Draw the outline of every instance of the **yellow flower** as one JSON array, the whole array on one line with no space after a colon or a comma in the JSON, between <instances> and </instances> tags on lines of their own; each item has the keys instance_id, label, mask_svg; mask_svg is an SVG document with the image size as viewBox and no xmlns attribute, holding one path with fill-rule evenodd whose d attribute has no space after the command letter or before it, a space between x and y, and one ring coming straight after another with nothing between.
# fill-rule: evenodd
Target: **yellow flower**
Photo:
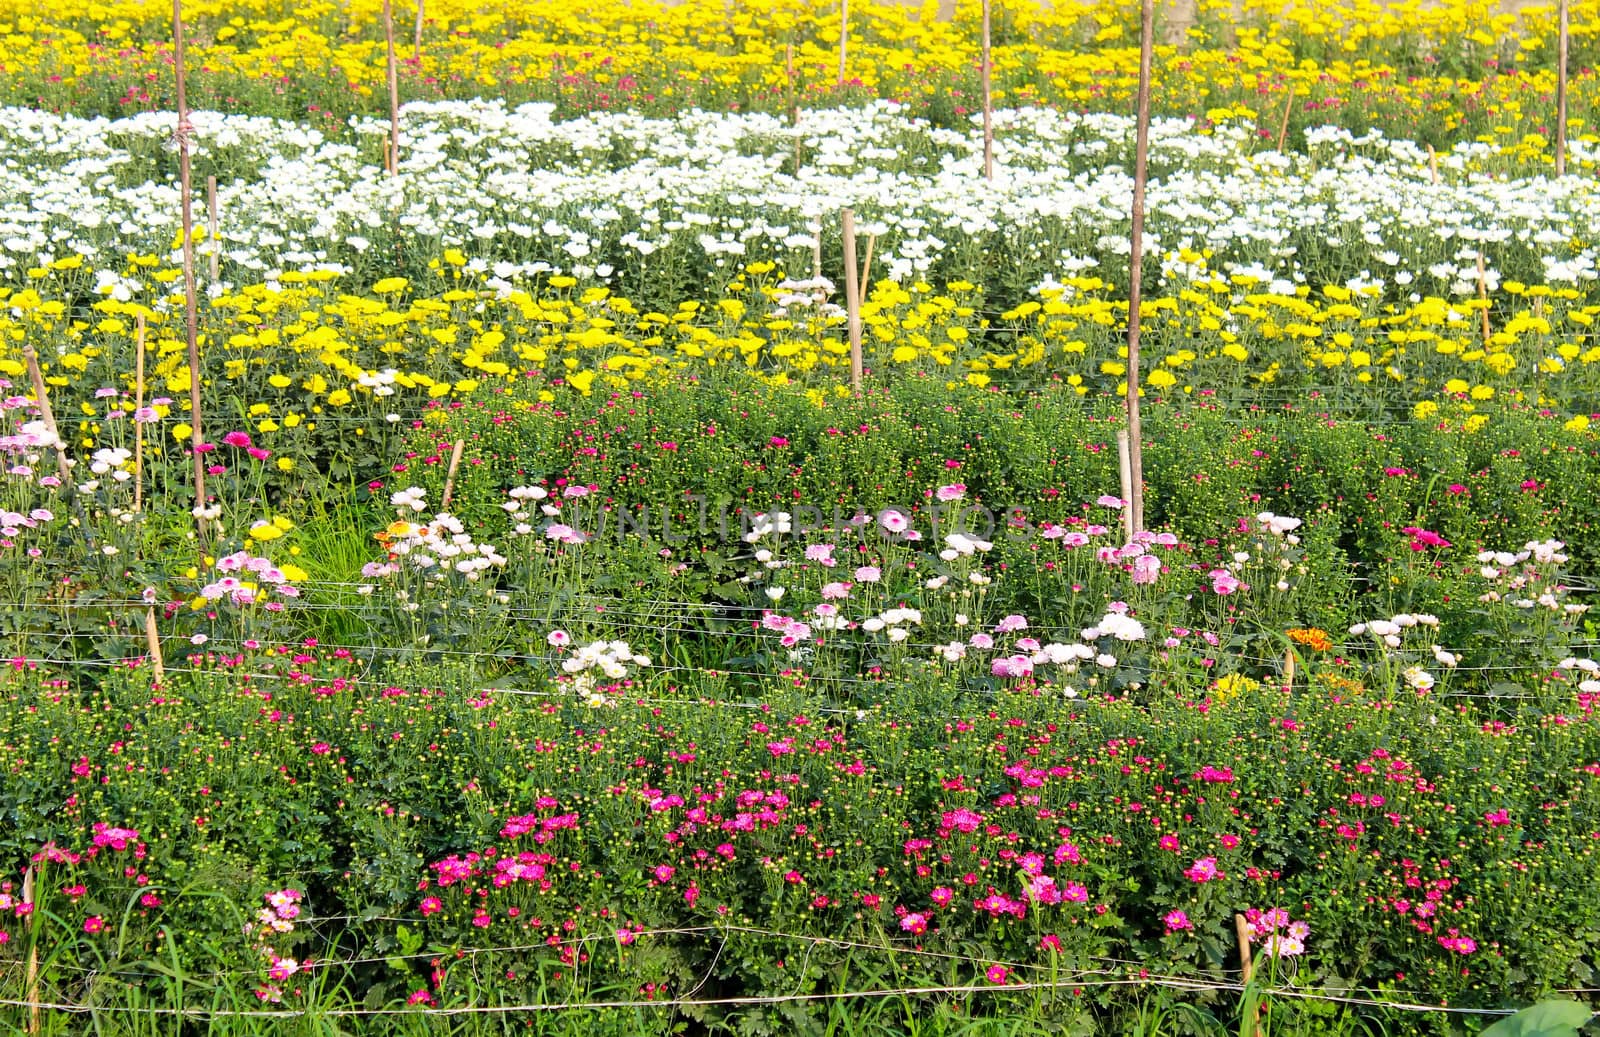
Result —
<instances>
[{"instance_id":1,"label":"yellow flower","mask_svg":"<svg viewBox=\"0 0 1600 1037\"><path fill-rule=\"evenodd\" d=\"M379 294L387 294L399 292L405 289L409 283L407 279L402 277L388 277L380 280L372 285L372 292Z\"/></svg>"},{"instance_id":2,"label":"yellow flower","mask_svg":"<svg viewBox=\"0 0 1600 1037\"><path fill-rule=\"evenodd\" d=\"M1565 423L1563 427L1568 431L1573 432L1582 432L1587 430L1590 424L1590 420L1588 416L1584 415L1577 415Z\"/></svg>"},{"instance_id":3,"label":"yellow flower","mask_svg":"<svg viewBox=\"0 0 1600 1037\"><path fill-rule=\"evenodd\" d=\"M279 470L285 472L289 472L293 470L295 463L291 457L281 456L277 459L276 464Z\"/></svg>"}]
</instances>

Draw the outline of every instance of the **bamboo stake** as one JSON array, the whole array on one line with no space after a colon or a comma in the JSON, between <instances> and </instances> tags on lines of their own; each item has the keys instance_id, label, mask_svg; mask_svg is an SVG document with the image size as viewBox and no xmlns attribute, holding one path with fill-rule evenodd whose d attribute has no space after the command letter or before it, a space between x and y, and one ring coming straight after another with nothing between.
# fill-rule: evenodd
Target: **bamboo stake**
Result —
<instances>
[{"instance_id":1,"label":"bamboo stake","mask_svg":"<svg viewBox=\"0 0 1600 1037\"><path fill-rule=\"evenodd\" d=\"M149 605L146 610L145 621L145 629L148 648L155 672L155 684L160 685L164 684L164 662L156 622L155 609L153 605Z\"/></svg>"},{"instance_id":2,"label":"bamboo stake","mask_svg":"<svg viewBox=\"0 0 1600 1037\"><path fill-rule=\"evenodd\" d=\"M1142 282L1142 257L1147 169L1153 34L1153 0L1142 0L1141 11L1140 68L1138 91L1133 196L1131 218L1128 347L1127 426L1129 436L1131 491L1128 503L1135 533L1144 529L1142 457L1142 430L1139 401L1139 358Z\"/></svg>"},{"instance_id":3,"label":"bamboo stake","mask_svg":"<svg viewBox=\"0 0 1600 1037\"><path fill-rule=\"evenodd\" d=\"M796 93L796 82L793 51L793 44L786 44L786 59L785 72L786 76L789 125L792 129L798 126L799 114ZM799 134L794 133L794 177L799 178L802 162L802 146Z\"/></svg>"},{"instance_id":4,"label":"bamboo stake","mask_svg":"<svg viewBox=\"0 0 1600 1037\"><path fill-rule=\"evenodd\" d=\"M1287 83L1287 95L1276 141L1276 149L1279 154L1284 154L1290 118L1295 98L1294 87L1292 83Z\"/></svg>"},{"instance_id":5,"label":"bamboo stake","mask_svg":"<svg viewBox=\"0 0 1600 1037\"><path fill-rule=\"evenodd\" d=\"M42 1019L39 992L38 944L37 935L39 925L37 912L30 911L28 923L30 931L29 952L26 970L26 1000L30 1003L29 1020L26 1032L30 1035L42 1033ZM22 888L22 902L31 907L34 903L35 872L30 865L25 871Z\"/></svg>"},{"instance_id":6,"label":"bamboo stake","mask_svg":"<svg viewBox=\"0 0 1600 1037\"><path fill-rule=\"evenodd\" d=\"M1486 271L1486 260L1484 254L1480 251L1477 258L1479 299L1484 303L1481 313L1481 324L1483 341L1486 351L1490 345L1491 330L1488 306Z\"/></svg>"},{"instance_id":7,"label":"bamboo stake","mask_svg":"<svg viewBox=\"0 0 1600 1037\"><path fill-rule=\"evenodd\" d=\"M41 418L48 432L54 439L59 473L63 483L68 485L72 483L71 469L66 450L66 444L61 438L48 398L46 385L38 362L37 355L31 344L25 344L22 350Z\"/></svg>"},{"instance_id":8,"label":"bamboo stake","mask_svg":"<svg viewBox=\"0 0 1600 1037\"><path fill-rule=\"evenodd\" d=\"M1132 481L1129 431L1124 428L1117 431L1120 484L1121 494L1125 504L1123 511L1124 534L1127 542L1131 542L1136 531L1133 527L1133 516L1129 502L1132 496Z\"/></svg>"},{"instance_id":9,"label":"bamboo stake","mask_svg":"<svg viewBox=\"0 0 1600 1037\"><path fill-rule=\"evenodd\" d=\"M991 77L991 0L983 0L982 11L981 79L983 112L983 154L984 174L986 179L993 180L993 123Z\"/></svg>"},{"instance_id":10,"label":"bamboo stake","mask_svg":"<svg viewBox=\"0 0 1600 1037\"><path fill-rule=\"evenodd\" d=\"M1569 38L1569 0L1558 0L1558 53L1556 109L1555 158L1555 173L1558 178L1566 174L1567 113L1567 81Z\"/></svg>"},{"instance_id":11,"label":"bamboo stake","mask_svg":"<svg viewBox=\"0 0 1600 1037\"><path fill-rule=\"evenodd\" d=\"M217 188L217 180L213 174L207 177L208 239L210 247L209 260L209 278L208 285L214 285L219 279L220 245L218 240L219 226Z\"/></svg>"},{"instance_id":12,"label":"bamboo stake","mask_svg":"<svg viewBox=\"0 0 1600 1037\"><path fill-rule=\"evenodd\" d=\"M413 61L416 66L415 73L420 75L421 47L424 24L424 14L425 0L417 0L417 6L414 30L413 49Z\"/></svg>"},{"instance_id":13,"label":"bamboo stake","mask_svg":"<svg viewBox=\"0 0 1600 1037\"><path fill-rule=\"evenodd\" d=\"M1250 947L1250 939L1249 924L1243 914L1236 913L1235 918L1236 931L1239 941L1243 983L1247 988L1253 980L1253 958ZM1259 1037L1259 1008L1257 1004L1250 1003L1242 1021L1242 1037Z\"/></svg>"},{"instance_id":14,"label":"bamboo stake","mask_svg":"<svg viewBox=\"0 0 1600 1037\"><path fill-rule=\"evenodd\" d=\"M851 387L856 393L860 391L863 377L861 308L859 291L854 214L852 209L844 208L841 213L845 277L845 289L847 308L850 352Z\"/></svg>"},{"instance_id":15,"label":"bamboo stake","mask_svg":"<svg viewBox=\"0 0 1600 1037\"><path fill-rule=\"evenodd\" d=\"M858 305L864 308L865 303L870 287L870 275L876 235L869 235L859 285Z\"/></svg>"},{"instance_id":16,"label":"bamboo stake","mask_svg":"<svg viewBox=\"0 0 1600 1037\"><path fill-rule=\"evenodd\" d=\"M457 439L454 443L442 497L441 510L447 511L453 495L454 484L464 449L465 439Z\"/></svg>"},{"instance_id":17,"label":"bamboo stake","mask_svg":"<svg viewBox=\"0 0 1600 1037\"><path fill-rule=\"evenodd\" d=\"M846 80L846 61L848 34L849 0L840 0L841 26L838 50L838 63L837 86L842 89Z\"/></svg>"},{"instance_id":18,"label":"bamboo stake","mask_svg":"<svg viewBox=\"0 0 1600 1037\"><path fill-rule=\"evenodd\" d=\"M796 101L794 55L794 48L792 43L787 43L786 48L785 71L789 121L791 128L798 122L798 109Z\"/></svg>"},{"instance_id":19,"label":"bamboo stake","mask_svg":"<svg viewBox=\"0 0 1600 1037\"><path fill-rule=\"evenodd\" d=\"M819 280L822 275L822 232L820 223L813 242L813 280Z\"/></svg>"},{"instance_id":20,"label":"bamboo stake","mask_svg":"<svg viewBox=\"0 0 1600 1037\"><path fill-rule=\"evenodd\" d=\"M387 84L389 100L390 125L389 144L386 160L386 171L391 175L397 175L399 146L398 81L391 0L384 0L382 12L387 52Z\"/></svg>"},{"instance_id":21,"label":"bamboo stake","mask_svg":"<svg viewBox=\"0 0 1600 1037\"><path fill-rule=\"evenodd\" d=\"M176 135L180 164L180 184L187 351L190 374L190 417L195 507L197 511L205 506L205 458L199 447L203 444L201 398L201 369L198 346L196 281L194 267L193 214L193 191L190 143L193 128L190 122L186 94L185 46L182 19L182 0L173 0L174 51L178 121ZM203 520L196 516L196 530L199 546L204 550L206 540Z\"/></svg>"},{"instance_id":22,"label":"bamboo stake","mask_svg":"<svg viewBox=\"0 0 1600 1037\"><path fill-rule=\"evenodd\" d=\"M134 481L134 500L133 509L136 513L142 510L142 481L144 442L143 422L137 420L137 414L144 409L146 344L146 321L143 314L139 314L136 319L136 387Z\"/></svg>"}]
</instances>

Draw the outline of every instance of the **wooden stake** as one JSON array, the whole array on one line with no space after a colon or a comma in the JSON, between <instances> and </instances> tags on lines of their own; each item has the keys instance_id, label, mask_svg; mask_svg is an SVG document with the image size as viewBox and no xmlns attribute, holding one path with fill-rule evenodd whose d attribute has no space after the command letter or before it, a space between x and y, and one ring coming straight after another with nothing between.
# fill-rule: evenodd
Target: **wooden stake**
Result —
<instances>
[{"instance_id":1,"label":"wooden stake","mask_svg":"<svg viewBox=\"0 0 1600 1037\"><path fill-rule=\"evenodd\" d=\"M386 170L391 175L397 175L399 150L398 83L397 68L391 0L384 0L382 12L387 52L387 84L389 99L390 124L389 147L386 159Z\"/></svg>"},{"instance_id":2,"label":"wooden stake","mask_svg":"<svg viewBox=\"0 0 1600 1037\"><path fill-rule=\"evenodd\" d=\"M838 50L838 62L837 87L843 89L846 79L846 63L848 32L849 0L840 0L841 26Z\"/></svg>"},{"instance_id":3,"label":"wooden stake","mask_svg":"<svg viewBox=\"0 0 1600 1037\"><path fill-rule=\"evenodd\" d=\"M1486 350L1490 347L1491 330L1488 306L1486 271L1486 260L1484 254L1480 251L1477 257L1479 297L1485 304L1481 312L1481 325L1483 342Z\"/></svg>"},{"instance_id":4,"label":"wooden stake","mask_svg":"<svg viewBox=\"0 0 1600 1037\"><path fill-rule=\"evenodd\" d=\"M155 608L151 604L147 609L145 617L145 628L148 648L155 672L155 684L164 685L164 662L156 623Z\"/></svg>"},{"instance_id":5,"label":"wooden stake","mask_svg":"<svg viewBox=\"0 0 1600 1037\"><path fill-rule=\"evenodd\" d=\"M444 488L441 506L441 511L447 511L453 495L454 484L464 449L465 439L457 439L454 443Z\"/></svg>"},{"instance_id":6,"label":"wooden stake","mask_svg":"<svg viewBox=\"0 0 1600 1037\"><path fill-rule=\"evenodd\" d=\"M25 344L22 350L41 418L49 434L54 438L59 473L65 487L72 484L71 468L67 455L67 446L61 438L48 398L47 389L34 347L30 344Z\"/></svg>"},{"instance_id":7,"label":"wooden stake","mask_svg":"<svg viewBox=\"0 0 1600 1037\"><path fill-rule=\"evenodd\" d=\"M1282 679L1281 691L1288 692L1292 689L1296 670L1296 658L1292 646L1286 650Z\"/></svg>"},{"instance_id":8,"label":"wooden stake","mask_svg":"<svg viewBox=\"0 0 1600 1037\"><path fill-rule=\"evenodd\" d=\"M1130 501L1132 497L1132 483L1130 441L1128 430L1124 428L1118 430L1117 436L1121 495L1125 503L1123 510L1123 518L1125 542L1132 542L1135 531Z\"/></svg>"},{"instance_id":9,"label":"wooden stake","mask_svg":"<svg viewBox=\"0 0 1600 1037\"><path fill-rule=\"evenodd\" d=\"M876 235L869 235L859 285L858 305L864 307L870 288L870 275Z\"/></svg>"},{"instance_id":10,"label":"wooden stake","mask_svg":"<svg viewBox=\"0 0 1600 1037\"><path fill-rule=\"evenodd\" d=\"M1558 178L1566 174L1567 111L1567 80L1569 41L1569 0L1558 0L1558 47L1555 148L1555 173Z\"/></svg>"},{"instance_id":11,"label":"wooden stake","mask_svg":"<svg viewBox=\"0 0 1600 1037\"><path fill-rule=\"evenodd\" d=\"M796 83L792 43L786 45L786 60L785 69L786 75L789 124L792 129L798 126L799 114L796 92ZM799 133L794 133L794 177L799 178L802 162L802 145Z\"/></svg>"},{"instance_id":12,"label":"wooden stake","mask_svg":"<svg viewBox=\"0 0 1600 1037\"><path fill-rule=\"evenodd\" d=\"M193 216L193 190L189 140L194 128L190 125L186 94L185 46L183 30L181 0L173 0L174 48L178 125L176 136L179 152L181 210L187 351L190 376L190 418L195 510L205 506L205 459L199 448L204 442L202 429L201 386L202 371L199 357L197 323L197 295L194 265ZM206 544L204 520L196 516L197 543L203 552Z\"/></svg>"},{"instance_id":13,"label":"wooden stake","mask_svg":"<svg viewBox=\"0 0 1600 1037\"><path fill-rule=\"evenodd\" d=\"M993 134L991 78L991 0L982 1L981 79L983 112L983 154L984 174L986 179L993 180Z\"/></svg>"},{"instance_id":14,"label":"wooden stake","mask_svg":"<svg viewBox=\"0 0 1600 1037\"><path fill-rule=\"evenodd\" d=\"M1249 924L1244 915L1236 912L1235 919L1237 936L1239 940L1243 985L1248 987L1253 979L1253 958L1250 947L1250 935ZM1247 1037L1259 1037L1259 1008L1257 1004L1247 1001L1248 1007L1242 1022L1242 1036Z\"/></svg>"},{"instance_id":15,"label":"wooden stake","mask_svg":"<svg viewBox=\"0 0 1600 1037\"><path fill-rule=\"evenodd\" d=\"M1287 95L1276 141L1276 151L1281 154L1285 153L1286 141L1290 118L1295 98L1293 82L1287 84Z\"/></svg>"},{"instance_id":16,"label":"wooden stake","mask_svg":"<svg viewBox=\"0 0 1600 1037\"><path fill-rule=\"evenodd\" d=\"M789 115L789 123L791 127L796 126L798 119L798 108L796 100L796 90L794 60L794 48L792 43L787 43L786 48L785 69L786 87Z\"/></svg>"},{"instance_id":17,"label":"wooden stake","mask_svg":"<svg viewBox=\"0 0 1600 1037\"><path fill-rule=\"evenodd\" d=\"M145 387L146 332L146 322L144 314L139 314L136 319L136 400L135 417L134 500L133 509L136 513L142 510L142 480L144 439L143 424L136 415L144 409Z\"/></svg>"},{"instance_id":18,"label":"wooden stake","mask_svg":"<svg viewBox=\"0 0 1600 1037\"><path fill-rule=\"evenodd\" d=\"M1142 287L1142 257L1147 171L1151 76L1153 45L1153 0L1141 0L1140 66L1136 122L1135 169L1131 218L1128 347L1127 427L1129 435L1131 493L1128 504L1135 533L1144 529L1142 460L1142 430L1139 400L1139 357Z\"/></svg>"},{"instance_id":19,"label":"wooden stake","mask_svg":"<svg viewBox=\"0 0 1600 1037\"><path fill-rule=\"evenodd\" d=\"M416 68L414 73L420 75L421 70L420 65L421 59L420 55L424 23L424 12L425 0L417 0L417 6L414 30L413 51L413 61Z\"/></svg>"},{"instance_id":20,"label":"wooden stake","mask_svg":"<svg viewBox=\"0 0 1600 1037\"><path fill-rule=\"evenodd\" d=\"M1427 146L1429 161L1430 180L1432 184L1437 185L1439 180L1437 153L1432 145Z\"/></svg>"},{"instance_id":21,"label":"wooden stake","mask_svg":"<svg viewBox=\"0 0 1600 1037\"><path fill-rule=\"evenodd\" d=\"M219 227L217 189L217 179L212 175L207 177L208 235L208 242L210 246L209 263L209 285L213 285L219 280L220 243L218 239Z\"/></svg>"},{"instance_id":22,"label":"wooden stake","mask_svg":"<svg viewBox=\"0 0 1600 1037\"><path fill-rule=\"evenodd\" d=\"M820 225L815 235L813 245L813 280L817 280L821 278L822 272L822 231Z\"/></svg>"},{"instance_id":23,"label":"wooden stake","mask_svg":"<svg viewBox=\"0 0 1600 1037\"><path fill-rule=\"evenodd\" d=\"M26 999L29 1003L29 1020L26 1031L30 1036L43 1032L39 992L38 945L39 913L30 910L28 922L30 931L29 952L26 970ZM22 903L30 906L34 905L35 879L34 870L30 865L25 871L22 888Z\"/></svg>"},{"instance_id":24,"label":"wooden stake","mask_svg":"<svg viewBox=\"0 0 1600 1037\"><path fill-rule=\"evenodd\" d=\"M851 387L855 392L860 392L863 375L861 310L858 277L855 228L853 209L845 208L841 214L845 276L845 290L847 309L850 352Z\"/></svg>"}]
</instances>

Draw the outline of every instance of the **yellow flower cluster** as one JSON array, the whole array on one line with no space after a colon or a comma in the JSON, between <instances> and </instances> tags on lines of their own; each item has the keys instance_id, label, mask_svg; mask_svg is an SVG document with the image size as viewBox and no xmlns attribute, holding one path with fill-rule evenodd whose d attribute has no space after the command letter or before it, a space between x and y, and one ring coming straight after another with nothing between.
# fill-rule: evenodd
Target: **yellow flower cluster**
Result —
<instances>
[{"instance_id":1,"label":"yellow flower cluster","mask_svg":"<svg viewBox=\"0 0 1600 1037\"><path fill-rule=\"evenodd\" d=\"M695 0L679 3L483 5L463 0L395 4L406 97L474 96L567 98L587 108L653 103L675 107L784 106L845 87L914 103L934 100L957 117L975 108L978 2L851 3L850 40L841 82L838 60L839 4ZM1202 0L1194 22L1165 25L1154 78L1157 111L1200 115L1220 108L1258 113L1264 136L1273 137L1286 103L1317 123L1348 104L1398 130L1406 119L1453 133L1468 119L1509 125L1520 138L1547 124L1554 36L1553 3L1506 11L1479 0L1389 3L1361 0L1309 5L1279 0ZM208 86L260 83L328 109L375 111L385 98L385 52L380 1L199 0L185 5L195 90L209 102ZM0 0L0 87L20 99L48 98L72 106L95 91L134 111L171 83L169 11L137 0L69 0L43 7L28 0ZM1000 106L1033 103L1122 110L1137 80L1137 6L1102 0L1002 7L995 23L995 101ZM1579 51L1600 39L1600 1L1573 2L1570 28ZM1576 76L1571 112L1590 110L1598 99L1595 76ZM412 41L415 15L421 16L420 48ZM786 49L792 48L794 77L787 73Z\"/></svg>"},{"instance_id":2,"label":"yellow flower cluster","mask_svg":"<svg viewBox=\"0 0 1600 1037\"><path fill-rule=\"evenodd\" d=\"M432 405L468 398L559 399L560 394L618 391L673 375L748 377L771 385L798 384L820 401L847 381L850 348L842 309L784 280L770 261L747 265L717 299L683 302L669 312L643 309L603 287L582 287L570 276L553 276L537 289L495 292L452 269L432 289L395 277L361 288L328 273L286 273L276 285L250 284L202 304L201 345L208 373L205 393L245 419L245 431L266 436L347 413L356 435L368 435L387 413L413 419ZM1569 289L1506 283L1490 321L1487 300L1428 297L1400 306L1338 285L1277 295L1249 277L1206 274L1201 254L1175 256L1202 271L1176 291L1144 301L1143 393L1150 397L1286 402L1347 399L1349 414L1399 404L1420 420L1460 419L1469 431L1482 426L1490 400L1569 409L1569 430L1585 431L1589 417L1569 408L1600 393L1600 349L1589 337L1600 308ZM1003 313L988 310L977 285L876 282L862 305L864 362L871 379L933 378L944 384L1022 388L1064 384L1082 395L1127 393L1126 301L1113 298L1099 278L1079 277ZM0 288L0 376L22 376L21 344L36 344L60 413L79 412L82 446L97 446L103 420L134 410L134 340L140 315L148 325L145 394L160 418L182 418L190 380L179 306L163 313L145 302L100 298L78 319L66 311L74 279L93 272L73 263L19 292ZM183 443L192 430L178 422L166 434Z\"/></svg>"}]
</instances>

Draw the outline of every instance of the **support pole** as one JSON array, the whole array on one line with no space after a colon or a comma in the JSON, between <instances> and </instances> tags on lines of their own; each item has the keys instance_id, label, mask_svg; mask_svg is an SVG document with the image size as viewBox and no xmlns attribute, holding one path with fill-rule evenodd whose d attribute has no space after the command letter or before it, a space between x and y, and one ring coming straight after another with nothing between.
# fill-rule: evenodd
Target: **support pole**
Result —
<instances>
[{"instance_id":1,"label":"support pole","mask_svg":"<svg viewBox=\"0 0 1600 1037\"><path fill-rule=\"evenodd\" d=\"M1142 292L1142 259L1147 169L1153 34L1153 0L1142 0L1141 16L1140 63L1136 124L1135 159L1130 241L1130 278L1128 334L1127 426L1129 438L1131 489L1128 505L1135 533L1144 529L1144 495L1142 465L1142 431L1139 396L1140 382L1139 353Z\"/></svg>"},{"instance_id":2,"label":"support pole","mask_svg":"<svg viewBox=\"0 0 1600 1037\"><path fill-rule=\"evenodd\" d=\"M840 0L841 26L838 50L837 88L843 89L846 81L846 63L848 34L849 0Z\"/></svg>"},{"instance_id":3,"label":"support pole","mask_svg":"<svg viewBox=\"0 0 1600 1037\"><path fill-rule=\"evenodd\" d=\"M1127 428L1118 429L1117 437L1121 496L1124 502L1123 519L1125 542L1132 543L1135 532L1131 502L1133 490L1130 449L1130 438Z\"/></svg>"},{"instance_id":4,"label":"support pole","mask_svg":"<svg viewBox=\"0 0 1600 1037\"><path fill-rule=\"evenodd\" d=\"M991 71L992 63L991 40L991 0L983 0L982 11L981 77L983 114L983 154L984 174L986 179L993 180L993 120Z\"/></svg>"},{"instance_id":5,"label":"support pole","mask_svg":"<svg viewBox=\"0 0 1600 1037\"><path fill-rule=\"evenodd\" d=\"M183 30L181 0L173 0L174 46L178 124L176 135L179 154L183 265L187 350L190 379L190 418L195 510L203 509L206 503L204 455L199 448L204 442L201 403L201 387L202 373L198 348L196 279L194 265L193 217L193 191L190 147L193 128L190 122L186 93L185 47ZM198 545L204 551L206 544L204 520L196 515L196 530Z\"/></svg>"},{"instance_id":6,"label":"support pole","mask_svg":"<svg viewBox=\"0 0 1600 1037\"><path fill-rule=\"evenodd\" d=\"M425 0L417 0L417 6L414 30L413 49L413 61L416 67L414 74L420 75L421 47L424 23L424 16Z\"/></svg>"},{"instance_id":7,"label":"support pole","mask_svg":"<svg viewBox=\"0 0 1600 1037\"><path fill-rule=\"evenodd\" d=\"M453 496L454 484L464 449L465 439L457 439L454 444L444 486L441 504L441 511L448 511L451 500Z\"/></svg>"},{"instance_id":8,"label":"support pole","mask_svg":"<svg viewBox=\"0 0 1600 1037\"><path fill-rule=\"evenodd\" d=\"M399 122L398 112L399 104L397 66L391 0L384 0L382 11L387 55L387 85L389 102L390 128L388 152L386 158L386 171L391 175L398 174Z\"/></svg>"},{"instance_id":9,"label":"support pole","mask_svg":"<svg viewBox=\"0 0 1600 1037\"><path fill-rule=\"evenodd\" d=\"M209 253L209 274L208 287L216 284L219 278L220 248L219 236L219 220L216 176L212 175L207 178L208 235Z\"/></svg>"},{"instance_id":10,"label":"support pole","mask_svg":"<svg viewBox=\"0 0 1600 1037\"><path fill-rule=\"evenodd\" d=\"M164 685L164 662L156 622L155 607L151 605L147 607L145 618L145 629L148 648L154 670L154 684L159 685Z\"/></svg>"},{"instance_id":11,"label":"support pole","mask_svg":"<svg viewBox=\"0 0 1600 1037\"><path fill-rule=\"evenodd\" d=\"M136 317L136 400L135 417L134 496L133 510L139 513L142 509L144 434L144 423L138 420L137 414L144 409L145 387L146 336L146 319L142 313Z\"/></svg>"},{"instance_id":12,"label":"support pole","mask_svg":"<svg viewBox=\"0 0 1600 1037\"><path fill-rule=\"evenodd\" d=\"M41 417L46 429L55 441L55 452L57 457L58 471L64 487L70 487L72 483L71 467L67 457L66 444L61 438L48 398L46 386L35 350L31 344L25 344L22 350L27 370Z\"/></svg>"},{"instance_id":13,"label":"support pole","mask_svg":"<svg viewBox=\"0 0 1600 1037\"><path fill-rule=\"evenodd\" d=\"M845 276L845 289L850 350L851 387L853 391L860 392L863 376L861 308L857 263L855 223L853 210L846 208L841 213Z\"/></svg>"},{"instance_id":14,"label":"support pole","mask_svg":"<svg viewBox=\"0 0 1600 1037\"><path fill-rule=\"evenodd\" d=\"M1566 174L1567 115L1567 77L1569 58L1569 0L1558 0L1558 45L1555 146L1555 173L1558 178Z\"/></svg>"},{"instance_id":15,"label":"support pole","mask_svg":"<svg viewBox=\"0 0 1600 1037\"><path fill-rule=\"evenodd\" d=\"M1239 942L1243 984L1247 989L1245 994L1244 1017L1241 1021L1241 1037L1259 1037L1259 1004L1250 994L1248 990L1253 980L1253 957L1250 945L1250 933L1249 924L1243 914L1236 913L1235 918L1236 930Z\"/></svg>"}]
</instances>

